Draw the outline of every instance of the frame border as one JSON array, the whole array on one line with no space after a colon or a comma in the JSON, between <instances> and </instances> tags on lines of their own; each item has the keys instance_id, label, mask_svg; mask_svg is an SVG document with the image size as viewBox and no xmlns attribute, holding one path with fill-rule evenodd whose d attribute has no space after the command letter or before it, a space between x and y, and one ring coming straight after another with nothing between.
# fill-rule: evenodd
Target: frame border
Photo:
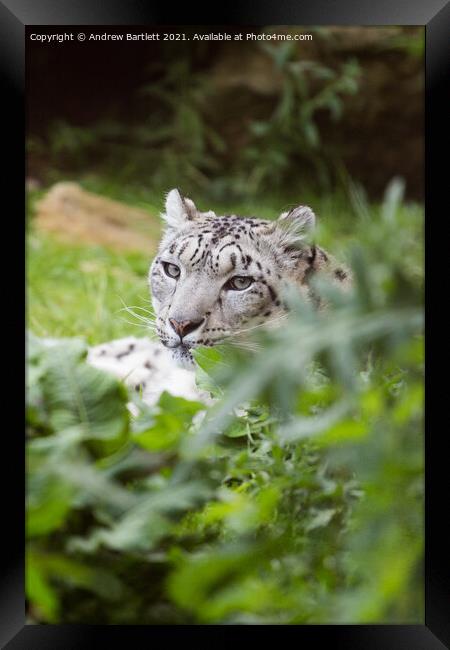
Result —
<instances>
[{"instance_id":1,"label":"frame border","mask_svg":"<svg viewBox=\"0 0 450 650\"><path fill-rule=\"evenodd\" d=\"M250 0L242 0L233 7L220 7L213 23L207 22L200 4L177 9L177 24L217 24L380 25L423 25L426 33L425 142L425 202L426 224L440 216L439 206L448 203L448 120L450 64L450 0L377 0L317 0L313 1L287 0L277 6L269 0L259 0L258 7ZM448 495L448 470L445 451L445 436L435 436L431 442L430 404L438 405L442 397L431 391L429 375L425 379L427 408L425 446L426 484L425 509L426 541L425 570L425 625L311 625L282 627L305 642L329 642L337 650L356 648L392 650L438 650L450 646L450 619L448 606L450 589L448 554L450 533L443 529L443 496ZM99 0L0 0L0 67L7 127L4 131L9 174L7 192L13 214L23 214L25 207L23 175L25 146L19 153L18 141L24 140L25 25L173 25L171 7L134 0L109 0L108 5ZM159 637L168 640L192 638L191 627L200 628L199 635L208 637L215 626L113 626L67 625L42 626L25 625L24 596L24 495L24 439L13 435L8 440L8 465L14 468L13 476L6 479L3 494L15 496L5 500L10 507L5 519L13 535L3 535L2 574L0 597L0 646L11 650L47 648L54 650L97 646L109 637L125 644L147 642ZM279 626L222 626L224 638L237 634L254 640L255 628L264 627L264 634L280 633ZM20 224L17 231L18 251L23 250L24 230ZM10 368L18 365L13 346L7 346L11 359ZM433 258L447 259L444 247L440 256L433 245ZM430 340L426 337L428 356L433 359ZM430 272L431 258L426 255L425 271ZM429 229L426 225L425 246L430 244Z\"/></svg>"}]
</instances>

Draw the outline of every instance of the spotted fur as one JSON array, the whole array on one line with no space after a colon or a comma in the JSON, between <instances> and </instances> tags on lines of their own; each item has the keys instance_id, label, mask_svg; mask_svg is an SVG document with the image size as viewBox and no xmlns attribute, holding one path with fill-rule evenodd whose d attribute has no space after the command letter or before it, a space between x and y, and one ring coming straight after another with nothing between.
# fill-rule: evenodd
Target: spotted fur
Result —
<instances>
[{"instance_id":1,"label":"spotted fur","mask_svg":"<svg viewBox=\"0 0 450 650\"><path fill-rule=\"evenodd\" d=\"M175 364L171 352L158 343L147 338L128 337L112 341L90 348L87 361L94 367L104 370L122 380L129 386L148 404L155 404L163 391L167 391L176 396L191 400L201 399L204 403L208 401L207 395L197 389L194 373Z\"/></svg>"}]
</instances>

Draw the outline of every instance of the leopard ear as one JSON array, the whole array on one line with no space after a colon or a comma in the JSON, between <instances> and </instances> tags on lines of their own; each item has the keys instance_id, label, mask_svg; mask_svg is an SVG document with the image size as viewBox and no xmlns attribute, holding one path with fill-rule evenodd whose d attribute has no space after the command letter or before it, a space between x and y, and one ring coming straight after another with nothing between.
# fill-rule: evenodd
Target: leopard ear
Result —
<instances>
[{"instance_id":1,"label":"leopard ear","mask_svg":"<svg viewBox=\"0 0 450 650\"><path fill-rule=\"evenodd\" d=\"M283 212L274 223L275 235L278 235L278 245L283 247L284 250L295 249L301 248L309 242L311 233L314 228L316 221L315 213L306 205L299 205L288 212Z\"/></svg>"},{"instance_id":2,"label":"leopard ear","mask_svg":"<svg viewBox=\"0 0 450 650\"><path fill-rule=\"evenodd\" d=\"M275 227L280 236L280 244L297 247L308 241L310 235L314 228L316 219L314 213L310 207L306 206L297 206L289 211L282 213L275 223Z\"/></svg>"},{"instance_id":3,"label":"leopard ear","mask_svg":"<svg viewBox=\"0 0 450 650\"><path fill-rule=\"evenodd\" d=\"M165 213L161 215L162 217L170 227L179 228L186 224L186 222L193 220L197 215L197 209L194 203L191 199L182 196L181 192L177 189L171 189L166 196L165 209Z\"/></svg>"},{"instance_id":4,"label":"leopard ear","mask_svg":"<svg viewBox=\"0 0 450 650\"><path fill-rule=\"evenodd\" d=\"M309 233L314 229L316 221L315 214L309 206L300 205L293 208L290 211L282 213L278 219L277 223L284 227L288 227L293 234L301 235L305 235Z\"/></svg>"}]
</instances>

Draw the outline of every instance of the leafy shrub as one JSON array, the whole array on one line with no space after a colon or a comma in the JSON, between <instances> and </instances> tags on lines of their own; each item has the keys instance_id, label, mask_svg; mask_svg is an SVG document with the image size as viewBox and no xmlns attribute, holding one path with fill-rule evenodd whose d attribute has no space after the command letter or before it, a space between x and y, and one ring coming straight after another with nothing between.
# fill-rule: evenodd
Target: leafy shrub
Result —
<instances>
[{"instance_id":1,"label":"leafy shrub","mask_svg":"<svg viewBox=\"0 0 450 650\"><path fill-rule=\"evenodd\" d=\"M284 186L290 179L293 169L303 164L304 171L308 170L309 183L313 179L323 187L330 186L330 172L337 167L337 155L321 140L317 117L328 112L336 123L341 118L344 110L342 98L347 94L354 94L358 91L359 66L356 60L350 59L337 71L314 60L299 60L294 42L287 42L277 46L263 43L263 49L270 57L283 79L282 90L272 115L266 120L253 122L250 126L252 138L244 153L244 165L249 173L248 182L252 192L260 190L263 184L270 182L271 187Z\"/></svg>"},{"instance_id":2,"label":"leafy shrub","mask_svg":"<svg viewBox=\"0 0 450 650\"><path fill-rule=\"evenodd\" d=\"M393 182L379 211L368 210L360 193L353 192L361 217L354 230L359 246L347 249L355 274L355 292L343 298L324 286L317 287L333 305L326 314L315 313L290 293L291 315L277 331L255 334L254 353L227 346L197 351L197 382L217 398L212 408L164 393L155 407L148 407L118 381L85 364L86 345L79 339L38 339L30 334L28 344L27 455L27 591L29 620L46 623L151 624L206 623L422 623L423 484L422 377L423 364L420 214L401 210L402 186ZM131 416L126 404L131 400L139 409L139 416Z\"/></svg>"}]
</instances>

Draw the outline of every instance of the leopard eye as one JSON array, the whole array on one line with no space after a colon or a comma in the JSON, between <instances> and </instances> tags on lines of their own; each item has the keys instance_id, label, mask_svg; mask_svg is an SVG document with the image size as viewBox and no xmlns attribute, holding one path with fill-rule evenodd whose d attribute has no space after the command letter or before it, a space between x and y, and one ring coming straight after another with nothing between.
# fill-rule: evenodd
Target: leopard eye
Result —
<instances>
[{"instance_id":1,"label":"leopard eye","mask_svg":"<svg viewBox=\"0 0 450 650\"><path fill-rule=\"evenodd\" d=\"M254 281L252 277L248 276L234 276L227 281L226 288L228 289L240 291L247 289Z\"/></svg>"},{"instance_id":2,"label":"leopard eye","mask_svg":"<svg viewBox=\"0 0 450 650\"><path fill-rule=\"evenodd\" d=\"M166 274L167 275L172 278L176 279L180 276L180 271L179 267L171 263L165 262L163 262L163 267Z\"/></svg>"}]
</instances>

